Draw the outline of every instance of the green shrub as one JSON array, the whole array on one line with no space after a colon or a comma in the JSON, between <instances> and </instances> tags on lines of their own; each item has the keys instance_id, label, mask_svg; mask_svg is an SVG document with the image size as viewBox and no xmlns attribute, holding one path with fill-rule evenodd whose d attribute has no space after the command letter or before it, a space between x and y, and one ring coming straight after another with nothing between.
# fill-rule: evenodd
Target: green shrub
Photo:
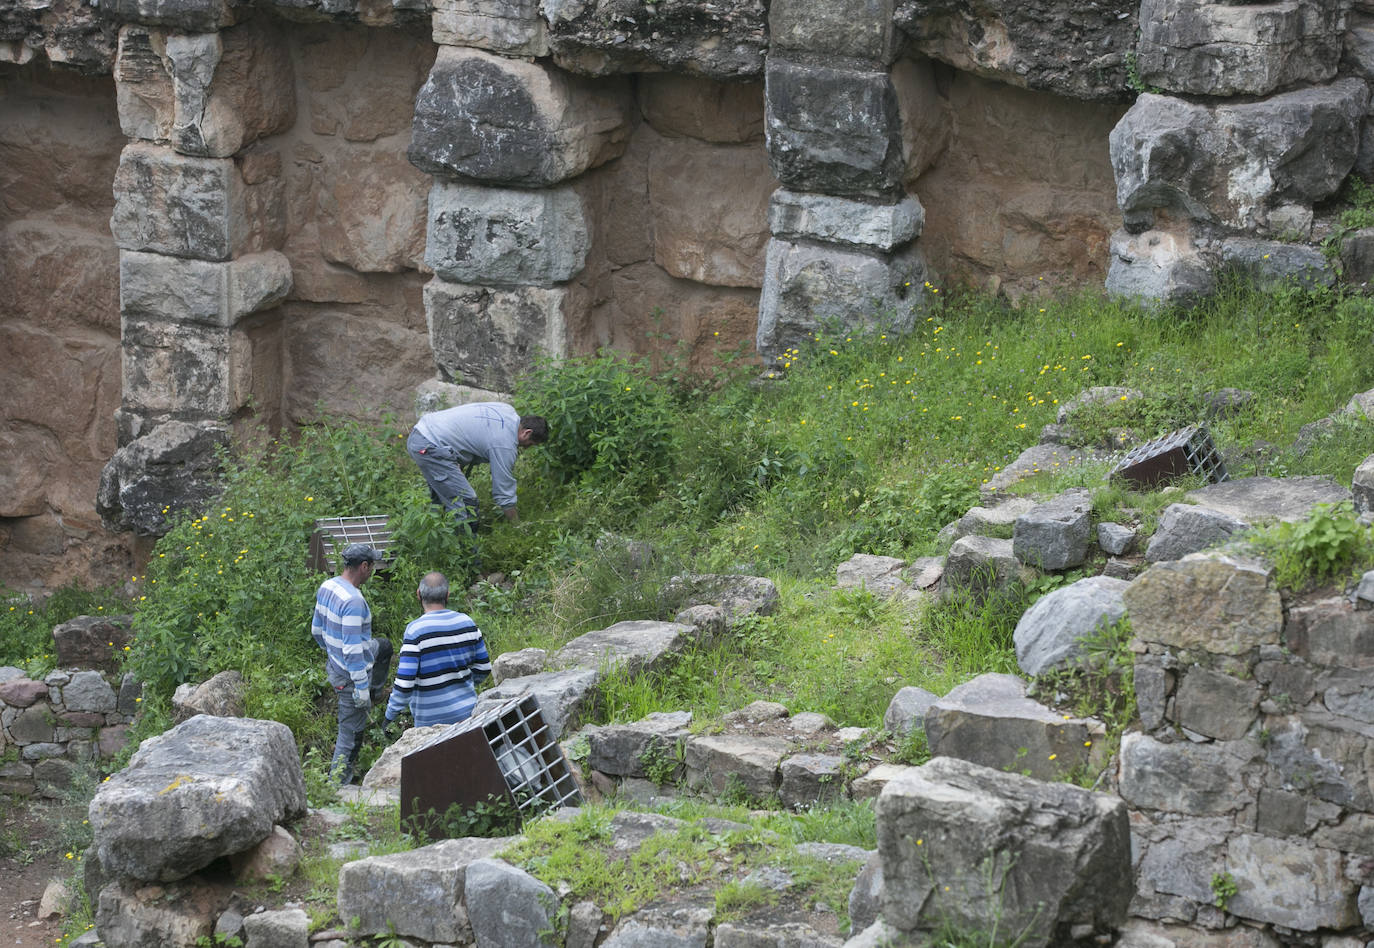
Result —
<instances>
[{"instance_id":1,"label":"green shrub","mask_svg":"<svg viewBox=\"0 0 1374 948\"><path fill-rule=\"evenodd\" d=\"M1359 522L1350 502L1337 504L1319 504L1305 520L1280 523L1258 534L1252 542L1273 557L1277 581L1281 586L1299 590L1325 582L1340 580L1374 564L1374 539L1369 528Z\"/></svg>"},{"instance_id":2,"label":"green shrub","mask_svg":"<svg viewBox=\"0 0 1374 948\"><path fill-rule=\"evenodd\" d=\"M30 677L41 678L54 667L56 661L52 633L54 627L78 616L121 614L130 611L130 604L118 590L107 588L89 589L77 586L64 586L42 601L34 602L26 595L0 586L0 666L11 665L23 668Z\"/></svg>"}]
</instances>

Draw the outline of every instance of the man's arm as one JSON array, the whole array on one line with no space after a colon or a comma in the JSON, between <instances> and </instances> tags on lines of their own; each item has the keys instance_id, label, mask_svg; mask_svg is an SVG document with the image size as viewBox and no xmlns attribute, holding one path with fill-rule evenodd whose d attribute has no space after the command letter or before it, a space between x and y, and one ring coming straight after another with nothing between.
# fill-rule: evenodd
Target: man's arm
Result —
<instances>
[{"instance_id":1,"label":"man's arm","mask_svg":"<svg viewBox=\"0 0 1374 948\"><path fill-rule=\"evenodd\" d=\"M420 663L420 652L408 629L398 658L397 673L385 712L386 721L392 721L409 708Z\"/></svg>"},{"instance_id":2,"label":"man's arm","mask_svg":"<svg viewBox=\"0 0 1374 948\"><path fill-rule=\"evenodd\" d=\"M492 497L495 504L503 509L507 518L511 520L518 519L514 512L517 502L517 483L513 473L517 452L515 445L507 447L494 448L490 451L488 459L492 485Z\"/></svg>"},{"instance_id":3,"label":"man's arm","mask_svg":"<svg viewBox=\"0 0 1374 948\"><path fill-rule=\"evenodd\" d=\"M363 644L370 635L370 617L366 605L359 599L352 599L344 606L340 618L341 650L344 666L356 688L369 689L372 662L370 654Z\"/></svg>"}]
</instances>

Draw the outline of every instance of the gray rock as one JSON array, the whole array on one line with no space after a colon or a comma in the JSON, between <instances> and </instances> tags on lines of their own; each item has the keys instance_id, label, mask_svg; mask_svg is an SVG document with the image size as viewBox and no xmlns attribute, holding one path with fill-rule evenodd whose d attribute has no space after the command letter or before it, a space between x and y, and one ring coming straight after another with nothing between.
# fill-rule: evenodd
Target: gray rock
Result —
<instances>
[{"instance_id":1,"label":"gray rock","mask_svg":"<svg viewBox=\"0 0 1374 948\"><path fill-rule=\"evenodd\" d=\"M1034 577L1035 571L1021 563L1013 553L1013 541L971 535L960 538L950 547L942 583L942 593L948 595L954 590L968 590L976 596L985 596L993 592L1006 589L1019 582L1024 582Z\"/></svg>"},{"instance_id":2,"label":"gray rock","mask_svg":"<svg viewBox=\"0 0 1374 948\"><path fill-rule=\"evenodd\" d=\"M118 671L120 661L116 656L131 639L131 615L96 615L75 617L54 627L52 632L58 666L69 668L96 669L113 674ZM5 680L0 673L0 684Z\"/></svg>"},{"instance_id":3,"label":"gray rock","mask_svg":"<svg viewBox=\"0 0 1374 948\"><path fill-rule=\"evenodd\" d=\"M1145 557L1147 561L1156 562L1181 559L1188 554L1196 553L1218 544L1247 529L1249 523L1208 507L1177 503L1169 506L1160 517L1159 525L1146 546Z\"/></svg>"},{"instance_id":4,"label":"gray rock","mask_svg":"<svg viewBox=\"0 0 1374 948\"><path fill-rule=\"evenodd\" d=\"M1252 680L1243 680L1215 670L1195 666L1185 669L1176 691L1174 721L1189 730L1217 740L1237 740L1245 735L1256 716L1260 697L1258 684Z\"/></svg>"},{"instance_id":5,"label":"gray rock","mask_svg":"<svg viewBox=\"0 0 1374 948\"><path fill-rule=\"evenodd\" d=\"M916 558L905 572L904 577L909 584L920 590L927 590L939 583L943 576L945 564L944 557L925 556Z\"/></svg>"},{"instance_id":6,"label":"gray rock","mask_svg":"<svg viewBox=\"0 0 1374 948\"><path fill-rule=\"evenodd\" d=\"M142 683L136 680L132 673L126 673L121 679L118 694L117 711L122 715L131 717L136 714L140 706L139 699L142 693Z\"/></svg>"},{"instance_id":7,"label":"gray rock","mask_svg":"<svg viewBox=\"0 0 1374 948\"><path fill-rule=\"evenodd\" d=\"M1311 287L1336 285L1337 269L1319 247L1293 243L1283 240L1266 240L1243 237L1230 237L1216 243L1214 251L1218 268L1246 276L1259 288L1273 290L1290 283ZM1279 208L1270 214L1270 230L1291 239L1295 235L1304 237L1311 227L1284 232Z\"/></svg>"},{"instance_id":8,"label":"gray rock","mask_svg":"<svg viewBox=\"0 0 1374 948\"><path fill-rule=\"evenodd\" d=\"M831 57L845 57L890 63L897 51L892 0L844 0L820 6L801 0L774 0L769 4L768 15L770 49L790 52L813 53Z\"/></svg>"},{"instance_id":9,"label":"gray rock","mask_svg":"<svg viewBox=\"0 0 1374 948\"><path fill-rule=\"evenodd\" d=\"M439 277L452 282L502 286L550 286L570 279L583 268L590 241L581 198L570 186L536 190L485 187L437 180L430 191L425 261Z\"/></svg>"},{"instance_id":10,"label":"gray rock","mask_svg":"<svg viewBox=\"0 0 1374 948\"><path fill-rule=\"evenodd\" d=\"M101 943L108 948L145 948L150 945L169 946L194 946L199 938L211 936L215 919L224 908L229 894L215 892L208 887L191 883L179 883L166 886L150 886L128 879L115 879L100 889L95 908L95 924Z\"/></svg>"},{"instance_id":11,"label":"gray rock","mask_svg":"<svg viewBox=\"0 0 1374 948\"><path fill-rule=\"evenodd\" d=\"M836 585L840 588L864 588L878 596L891 596L910 589L902 576L906 565L905 561L894 557L856 554L836 568Z\"/></svg>"},{"instance_id":12,"label":"gray rock","mask_svg":"<svg viewBox=\"0 0 1374 948\"><path fill-rule=\"evenodd\" d=\"M1187 742L1164 744L1144 734L1128 733L1123 738L1121 747L1119 793L1133 809L1144 809L1186 814L1191 817L1220 816L1237 812L1254 803L1254 794L1246 788L1247 770L1254 770L1258 763L1256 748L1243 742L1198 744Z\"/></svg>"},{"instance_id":13,"label":"gray rock","mask_svg":"<svg viewBox=\"0 0 1374 948\"><path fill-rule=\"evenodd\" d=\"M1259 645L1278 645L1284 621L1280 596L1272 581L1272 568L1263 563L1219 554L1196 554L1179 561L1154 563L1122 594L1137 639L1178 649L1198 648L1217 654L1240 655Z\"/></svg>"},{"instance_id":14,"label":"gray rock","mask_svg":"<svg viewBox=\"0 0 1374 948\"><path fill-rule=\"evenodd\" d=\"M886 729L899 737L904 736L917 728L924 729L925 716L930 707L938 700L938 696L922 688L911 686L905 686L896 692L884 714L883 723Z\"/></svg>"},{"instance_id":15,"label":"gray rock","mask_svg":"<svg viewBox=\"0 0 1374 948\"><path fill-rule=\"evenodd\" d=\"M1144 398L1144 393L1139 390L1122 386L1093 386L1070 398L1059 407L1056 416L1057 423L1064 424L1068 422L1085 408L1092 405L1115 404L1126 403Z\"/></svg>"},{"instance_id":16,"label":"gray rock","mask_svg":"<svg viewBox=\"0 0 1374 948\"><path fill-rule=\"evenodd\" d=\"M689 602L719 606L725 610L731 622L749 615L772 616L780 600L777 588L773 581L764 577L730 574L691 574L672 577L664 588L664 595L673 599L684 599Z\"/></svg>"},{"instance_id":17,"label":"gray rock","mask_svg":"<svg viewBox=\"0 0 1374 948\"><path fill-rule=\"evenodd\" d=\"M1129 97L1126 55L1134 49L1139 5L1121 0L1080 8L1068 17L1050 0L995 0L989 3L975 3L964 0L897 0L894 18L897 26L909 37L913 49L933 59L996 82L1085 100L1120 101Z\"/></svg>"},{"instance_id":18,"label":"gray rock","mask_svg":"<svg viewBox=\"0 0 1374 948\"><path fill-rule=\"evenodd\" d=\"M1374 455L1370 455L1358 466L1353 475L1352 482L1352 497L1356 512L1362 515L1374 510Z\"/></svg>"},{"instance_id":19,"label":"gray rock","mask_svg":"<svg viewBox=\"0 0 1374 948\"><path fill-rule=\"evenodd\" d=\"M1004 539L1011 539L1017 518L1037 507L1036 501L1027 497L1008 497L995 506L978 506L972 508L955 523L954 539L969 535L976 535Z\"/></svg>"},{"instance_id":20,"label":"gray rock","mask_svg":"<svg viewBox=\"0 0 1374 948\"><path fill-rule=\"evenodd\" d=\"M875 851L869 858L857 878L848 900L847 909L851 924L850 931L855 932L864 930L876 921L881 911L883 895L883 875L881 854Z\"/></svg>"},{"instance_id":21,"label":"gray rock","mask_svg":"<svg viewBox=\"0 0 1374 948\"><path fill-rule=\"evenodd\" d=\"M771 196L769 207L770 232L775 237L789 241L813 239L830 243L845 244L887 252L916 239L924 228L925 210L914 195L908 195L895 203L887 202L875 203L823 194L805 193L779 188Z\"/></svg>"},{"instance_id":22,"label":"gray rock","mask_svg":"<svg viewBox=\"0 0 1374 948\"><path fill-rule=\"evenodd\" d=\"M672 623L646 620L632 620L618 623L607 628L587 633L570 641L552 656L549 664L556 669L593 669L602 674L618 671L631 676L659 671L671 664L694 640L692 627Z\"/></svg>"},{"instance_id":23,"label":"gray rock","mask_svg":"<svg viewBox=\"0 0 1374 948\"><path fill-rule=\"evenodd\" d=\"M1013 555L1021 562L1033 567L1046 570L1061 570L1080 565L1086 558L1091 536L1091 497L1086 491L1072 490L1035 507L1016 518L1013 533Z\"/></svg>"},{"instance_id":24,"label":"gray rock","mask_svg":"<svg viewBox=\"0 0 1374 948\"><path fill-rule=\"evenodd\" d=\"M145 536L159 536L169 528L169 518L187 510L198 510L217 493L218 462L215 451L228 442L228 430L219 424L172 421L157 427L147 434L119 448L102 471L97 497L97 510L109 528L120 530L132 529Z\"/></svg>"},{"instance_id":25,"label":"gray rock","mask_svg":"<svg viewBox=\"0 0 1374 948\"><path fill-rule=\"evenodd\" d=\"M770 357L805 343L818 331L836 325L848 330L880 330L905 334L915 323L915 313L926 305L921 290L927 271L923 256L913 247L886 256L837 245L799 244L773 239L768 243L756 341L761 353Z\"/></svg>"},{"instance_id":26,"label":"gray rock","mask_svg":"<svg viewBox=\"0 0 1374 948\"><path fill-rule=\"evenodd\" d=\"M1147 840L1137 831L1135 843L1142 851L1138 866L1139 877L1158 894L1180 896L1205 905L1216 898L1211 889L1211 880L1224 869L1226 838L1225 827L1214 829L1209 820L1194 818L1175 828L1177 834L1154 840Z\"/></svg>"},{"instance_id":27,"label":"gray rock","mask_svg":"<svg viewBox=\"0 0 1374 948\"><path fill-rule=\"evenodd\" d=\"M487 858L476 860L468 865L465 875L464 897L475 943L480 948L553 948L553 915L559 901L553 890L527 873L500 860Z\"/></svg>"},{"instance_id":28,"label":"gray rock","mask_svg":"<svg viewBox=\"0 0 1374 948\"><path fill-rule=\"evenodd\" d=\"M492 680L498 684L508 679L537 674L546 670L548 655L544 649L536 648L528 648L504 653L493 659Z\"/></svg>"},{"instance_id":29,"label":"gray rock","mask_svg":"<svg viewBox=\"0 0 1374 948\"><path fill-rule=\"evenodd\" d=\"M686 906L674 909L653 909L643 910L622 918L602 944L601 948L705 948L709 943L711 922L714 914L711 909Z\"/></svg>"},{"instance_id":30,"label":"gray rock","mask_svg":"<svg viewBox=\"0 0 1374 948\"><path fill-rule=\"evenodd\" d=\"M1363 573L1354 592L1354 600L1353 604L1357 610L1366 610L1374 607L1374 569Z\"/></svg>"},{"instance_id":31,"label":"gray rock","mask_svg":"<svg viewBox=\"0 0 1374 948\"><path fill-rule=\"evenodd\" d=\"M1153 731L1165 723L1167 708L1167 700L1172 690L1174 678L1172 670L1165 669L1157 656L1143 655L1136 658L1134 679L1138 712L1145 731Z\"/></svg>"},{"instance_id":32,"label":"gray rock","mask_svg":"<svg viewBox=\"0 0 1374 948\"><path fill-rule=\"evenodd\" d=\"M68 712L111 712L116 710L117 698L114 690L106 680L103 674L97 671L78 671L73 674L71 681L62 687L62 700Z\"/></svg>"},{"instance_id":33,"label":"gray rock","mask_svg":"<svg viewBox=\"0 0 1374 948\"><path fill-rule=\"evenodd\" d=\"M1081 925L1089 931L1109 931L1124 922L1133 890L1128 819L1125 806L1119 799L1061 783L1045 783L950 758L937 758L889 783L877 802L878 838L884 878L883 918L905 932L948 921L967 931L1014 930L1025 946L1065 945L1068 930Z\"/></svg>"},{"instance_id":34,"label":"gray rock","mask_svg":"<svg viewBox=\"0 0 1374 948\"><path fill-rule=\"evenodd\" d=\"M217 859L247 849L271 833L275 824L284 823L306 812L304 780L293 737L288 727L276 722L200 715L142 743L125 768L100 784L88 810L94 849L105 871L138 879L168 881L182 878Z\"/></svg>"},{"instance_id":35,"label":"gray rock","mask_svg":"<svg viewBox=\"0 0 1374 948\"><path fill-rule=\"evenodd\" d=\"M1344 597L1333 597L1291 606L1283 628L1283 643L1298 657L1316 664L1339 668L1364 669L1374 667L1374 612L1355 609L1352 603Z\"/></svg>"},{"instance_id":36,"label":"gray rock","mask_svg":"<svg viewBox=\"0 0 1374 948\"><path fill-rule=\"evenodd\" d=\"M734 792L741 792L755 799L765 798L778 790L780 779L780 767L789 750L787 741L777 738L720 735L695 737L686 744L685 759L688 786L693 789L707 791L719 797Z\"/></svg>"},{"instance_id":37,"label":"gray rock","mask_svg":"<svg viewBox=\"0 0 1374 948\"><path fill-rule=\"evenodd\" d=\"M1205 105L1148 93L1140 96L1110 134L1110 152L1117 183L1117 196L1128 230L1136 234L1153 226L1157 209L1173 217L1209 222L1266 237L1273 209L1294 204L1310 205L1333 194L1354 162L1358 141L1357 125L1366 108L1368 92L1363 81L1347 79L1325 86L1285 93L1257 102Z\"/></svg>"},{"instance_id":38,"label":"gray rock","mask_svg":"<svg viewBox=\"0 0 1374 948\"><path fill-rule=\"evenodd\" d=\"M1343 854L1336 851L1319 849L1293 840L1279 840L1254 834L1242 833L1228 840L1227 868L1236 883L1237 891L1228 904L1228 910L1240 916L1305 932L1321 929L1343 929L1360 923L1357 905L1358 885L1343 876Z\"/></svg>"},{"instance_id":39,"label":"gray rock","mask_svg":"<svg viewBox=\"0 0 1374 948\"><path fill-rule=\"evenodd\" d=\"M1106 459L1109 455L1105 452L1090 448L1068 448L1055 444L1036 444L1022 451L1013 462L994 474L982 490L984 503L998 496L1000 492L1026 478L1041 473L1060 471L1080 464Z\"/></svg>"},{"instance_id":40,"label":"gray rock","mask_svg":"<svg viewBox=\"0 0 1374 948\"><path fill-rule=\"evenodd\" d=\"M1184 496L1188 501L1250 524L1274 520L1294 522L1306 519L1317 504L1332 504L1350 501L1352 494L1327 476L1300 476L1285 478L1261 477L1246 477L1213 484L1189 492Z\"/></svg>"},{"instance_id":41,"label":"gray rock","mask_svg":"<svg viewBox=\"0 0 1374 948\"><path fill-rule=\"evenodd\" d=\"M343 918L358 919L357 930L364 934L379 935L389 933L431 941L464 944L471 943L471 929L464 898L466 871L471 864L491 857L513 843L516 837L451 839L410 851L347 862L339 872L338 897L339 914Z\"/></svg>"},{"instance_id":42,"label":"gray rock","mask_svg":"<svg viewBox=\"0 0 1374 948\"><path fill-rule=\"evenodd\" d=\"M201 713L221 717L242 717L244 713L247 685L241 673L232 669L219 673L201 684L184 683L178 686L173 695L172 702L174 715L177 721L182 721Z\"/></svg>"},{"instance_id":43,"label":"gray rock","mask_svg":"<svg viewBox=\"0 0 1374 948\"><path fill-rule=\"evenodd\" d=\"M303 853L302 847L284 827L274 826L270 834L250 849L231 855L230 864L236 880L246 883L267 882L274 878L288 879L294 874L301 861Z\"/></svg>"},{"instance_id":44,"label":"gray rock","mask_svg":"<svg viewBox=\"0 0 1374 948\"><path fill-rule=\"evenodd\" d=\"M846 760L841 756L826 754L798 754L785 758L780 764L780 774L779 797L785 806L798 809L842 799L847 796L843 768Z\"/></svg>"},{"instance_id":45,"label":"gray rock","mask_svg":"<svg viewBox=\"0 0 1374 948\"><path fill-rule=\"evenodd\" d=\"M1098 721L1060 714L1027 697L1025 682L1012 675L988 673L979 676L955 688L931 706L926 715L925 726L931 756L948 756L989 767L1023 773L1041 780L1055 780L1076 769L1098 770L1105 764L1104 729Z\"/></svg>"},{"instance_id":46,"label":"gray rock","mask_svg":"<svg viewBox=\"0 0 1374 948\"><path fill-rule=\"evenodd\" d=\"M1187 0L1143 0L1140 11L1140 35L1137 64L1142 82L1176 92L1212 96L1261 95L1300 83L1319 83L1334 77L1341 56L1347 4L1328 1L1289 6L1239 6Z\"/></svg>"},{"instance_id":47,"label":"gray rock","mask_svg":"<svg viewBox=\"0 0 1374 948\"><path fill-rule=\"evenodd\" d=\"M573 905L570 911L564 948L594 948L596 938L599 936L605 913L592 901L581 901Z\"/></svg>"},{"instance_id":48,"label":"gray rock","mask_svg":"<svg viewBox=\"0 0 1374 948\"><path fill-rule=\"evenodd\" d=\"M303 909L295 909L272 910L250 914L243 919L243 926L246 934L245 948L309 948L310 918Z\"/></svg>"},{"instance_id":49,"label":"gray rock","mask_svg":"<svg viewBox=\"0 0 1374 948\"><path fill-rule=\"evenodd\" d=\"M1098 524L1097 535L1098 546L1106 553L1113 556L1124 554L1130 552L1134 545L1138 535L1134 529L1120 524L1104 522Z\"/></svg>"},{"instance_id":50,"label":"gray rock","mask_svg":"<svg viewBox=\"0 0 1374 948\"><path fill-rule=\"evenodd\" d=\"M111 5L111 11L121 22L174 27L181 33L211 33L234 24L243 13L238 4L227 0L147 0L116 0Z\"/></svg>"},{"instance_id":51,"label":"gray rock","mask_svg":"<svg viewBox=\"0 0 1374 948\"><path fill-rule=\"evenodd\" d=\"M1133 299L1144 303L1162 302L1192 303L1212 294L1216 285L1216 278L1211 265L1187 236L1158 230L1149 230L1136 234L1120 229L1111 236L1109 269L1105 285L1109 295Z\"/></svg>"},{"instance_id":52,"label":"gray rock","mask_svg":"<svg viewBox=\"0 0 1374 948\"><path fill-rule=\"evenodd\" d=\"M449 46L472 47L506 55L539 57L548 54L546 25L540 14L538 0L434 0L432 20L432 37L436 43Z\"/></svg>"},{"instance_id":53,"label":"gray rock","mask_svg":"<svg viewBox=\"0 0 1374 948\"><path fill-rule=\"evenodd\" d=\"M673 759L682 760L682 744L690 735L691 712L654 712L637 722L625 725L608 725L590 734L588 764L592 769L615 776L630 777L647 777L644 767L646 756L651 759L658 758L665 765ZM681 777L680 767L674 769L671 779Z\"/></svg>"},{"instance_id":54,"label":"gray rock","mask_svg":"<svg viewBox=\"0 0 1374 948\"><path fill-rule=\"evenodd\" d=\"M567 288L521 287L503 289L472 284L451 283L436 276L424 285L424 302L429 328L429 340L440 372L448 378L496 391L510 391L516 378L541 356L560 357L566 352L566 309L569 305Z\"/></svg>"},{"instance_id":55,"label":"gray rock","mask_svg":"<svg viewBox=\"0 0 1374 948\"><path fill-rule=\"evenodd\" d=\"M821 934L810 925L803 922L775 922L766 920L747 922L722 922L715 927L713 948L840 948L844 943L839 937Z\"/></svg>"},{"instance_id":56,"label":"gray rock","mask_svg":"<svg viewBox=\"0 0 1374 948\"><path fill-rule=\"evenodd\" d=\"M632 102L625 87L578 78L547 64L506 58L471 49L441 47L427 80L416 99L409 160L422 170L433 175L520 187L547 187L564 181L622 154L631 128Z\"/></svg>"},{"instance_id":57,"label":"gray rock","mask_svg":"<svg viewBox=\"0 0 1374 948\"><path fill-rule=\"evenodd\" d=\"M223 329L233 326L248 315L270 308L283 300L293 287L291 269L287 257L276 251L247 254L227 262L215 262L174 257L158 254L124 250L120 254L120 304L123 315L148 322L180 325L189 323Z\"/></svg>"},{"instance_id":58,"label":"gray rock","mask_svg":"<svg viewBox=\"0 0 1374 948\"><path fill-rule=\"evenodd\" d=\"M1018 664L1023 672L1032 676L1081 661L1087 655L1084 641L1125 616L1124 591L1130 584L1123 580L1095 576L1082 579L1068 586L1054 590L1042 597L1025 612L1017 623L1013 636Z\"/></svg>"},{"instance_id":59,"label":"gray rock","mask_svg":"<svg viewBox=\"0 0 1374 948\"><path fill-rule=\"evenodd\" d=\"M599 672L581 667L506 680L482 693L474 710L474 716L528 692L535 698L551 737L556 740L565 732L576 729L589 712L596 697L596 686L599 680Z\"/></svg>"},{"instance_id":60,"label":"gray rock","mask_svg":"<svg viewBox=\"0 0 1374 948\"><path fill-rule=\"evenodd\" d=\"M896 192L904 173L901 119L897 93L887 70L806 64L770 55L767 63L765 129L770 161L775 177L788 189L846 196L882 196Z\"/></svg>"},{"instance_id":61,"label":"gray rock","mask_svg":"<svg viewBox=\"0 0 1374 948\"><path fill-rule=\"evenodd\" d=\"M739 0L724 6L701 0L689 0L669 11L636 9L632 12L610 0L548 0L540 6L548 22L549 44L555 64L573 72L595 75L614 73L680 72L727 81L760 76L768 44L767 5L759 0Z\"/></svg>"}]
</instances>

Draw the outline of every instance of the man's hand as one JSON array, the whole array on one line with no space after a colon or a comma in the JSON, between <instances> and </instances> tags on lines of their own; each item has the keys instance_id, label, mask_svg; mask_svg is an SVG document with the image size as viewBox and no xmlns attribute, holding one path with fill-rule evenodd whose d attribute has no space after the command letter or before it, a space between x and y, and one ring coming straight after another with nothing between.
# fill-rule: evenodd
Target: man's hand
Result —
<instances>
[{"instance_id":1,"label":"man's hand","mask_svg":"<svg viewBox=\"0 0 1374 948\"><path fill-rule=\"evenodd\" d=\"M395 720L386 720L382 729L383 736L388 743L394 742L399 735L401 730L399 722Z\"/></svg>"},{"instance_id":2,"label":"man's hand","mask_svg":"<svg viewBox=\"0 0 1374 948\"><path fill-rule=\"evenodd\" d=\"M353 699L354 707L365 711L370 709L372 704L368 686L366 685L356 686L353 690Z\"/></svg>"}]
</instances>

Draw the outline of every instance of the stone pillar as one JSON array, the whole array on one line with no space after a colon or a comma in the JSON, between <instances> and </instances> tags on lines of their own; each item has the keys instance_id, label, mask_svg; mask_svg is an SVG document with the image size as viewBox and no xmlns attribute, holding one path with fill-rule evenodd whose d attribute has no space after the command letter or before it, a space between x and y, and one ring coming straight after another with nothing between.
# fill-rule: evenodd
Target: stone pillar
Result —
<instances>
[{"instance_id":1,"label":"stone pillar","mask_svg":"<svg viewBox=\"0 0 1374 948\"><path fill-rule=\"evenodd\" d=\"M921 148L912 138L921 125L911 113L921 96L909 83L915 72L891 69L896 55L891 0L852 0L819 6L802 0L776 0L769 10L770 46L766 72L766 140L772 170L784 187L774 194L770 215L770 239L758 322L757 347L764 356L775 356L829 324L844 329L867 326L909 331L923 302L928 269L916 244L925 216L918 200L902 192L910 160Z\"/></svg>"},{"instance_id":2,"label":"stone pillar","mask_svg":"<svg viewBox=\"0 0 1374 948\"><path fill-rule=\"evenodd\" d=\"M252 331L292 288L291 267L279 249L284 239L281 157L261 140L295 122L294 79L288 53L272 32L254 21L234 26L234 8L208 3L167 10L126 0L118 11L136 22L121 29L115 72L120 125L129 138L114 181L116 204L110 223L120 254L120 301L124 391L116 417L119 448L103 472L97 504L103 518L113 527L155 536L166 530L166 510L193 508L213 494L214 450L227 440L230 420L247 406L252 394Z\"/></svg>"},{"instance_id":3,"label":"stone pillar","mask_svg":"<svg viewBox=\"0 0 1374 948\"><path fill-rule=\"evenodd\" d=\"M624 79L595 80L573 76L544 61L514 57L547 53L546 27L534 4L498 4L479 0L439 3L433 17L434 39L443 44L416 104L409 158L414 165L436 177L430 194L425 261L435 274L423 293L432 347L443 380L508 391L514 378L540 354L560 356L567 352L567 323L573 295L569 283L585 266L590 240L583 199L570 182L586 171L622 154L631 129L633 100Z\"/></svg>"},{"instance_id":4,"label":"stone pillar","mask_svg":"<svg viewBox=\"0 0 1374 948\"><path fill-rule=\"evenodd\" d=\"M1154 91L1141 95L1110 135L1111 158L1125 226L1113 235L1107 288L1112 294L1181 302L1211 292L1219 271L1237 268L1263 283L1293 278L1312 283L1332 284L1336 275L1314 237L1314 207L1334 195L1357 162L1369 99L1367 76L1374 74L1374 54L1362 51L1357 32L1346 62L1341 62L1349 5L1335 0L1291 6L1236 6L1192 0L1143 0L1139 16L1138 81Z\"/></svg>"}]
</instances>

